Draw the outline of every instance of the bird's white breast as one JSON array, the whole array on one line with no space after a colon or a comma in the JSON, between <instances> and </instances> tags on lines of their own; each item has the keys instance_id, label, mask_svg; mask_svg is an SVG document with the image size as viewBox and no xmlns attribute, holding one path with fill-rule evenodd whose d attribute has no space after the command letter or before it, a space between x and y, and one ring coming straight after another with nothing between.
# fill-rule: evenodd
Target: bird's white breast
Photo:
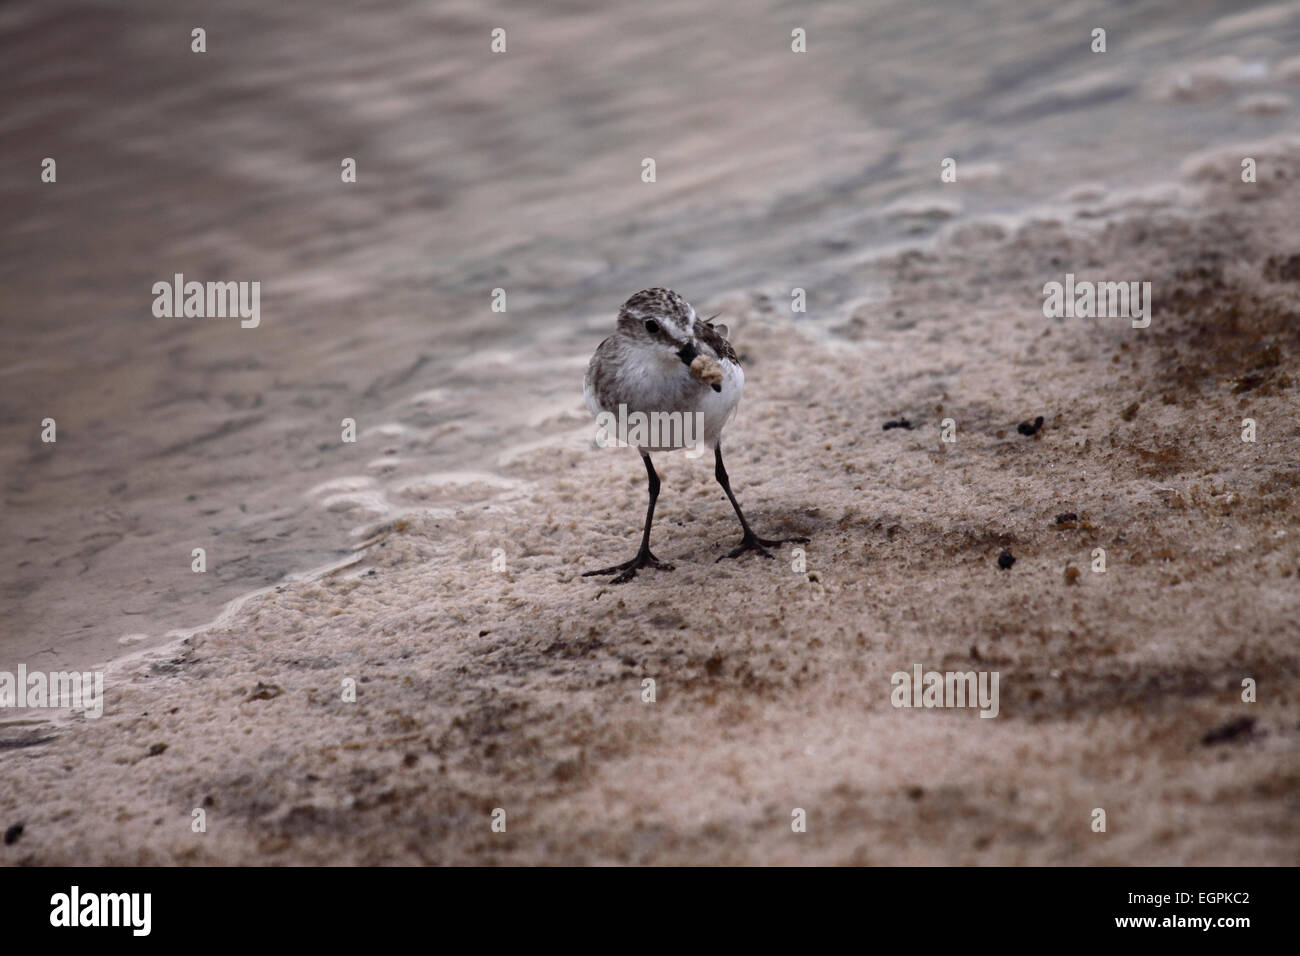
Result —
<instances>
[{"instance_id":1,"label":"bird's white breast","mask_svg":"<svg viewBox=\"0 0 1300 956\"><path fill-rule=\"evenodd\" d=\"M686 365L673 353L626 348L616 345L611 349L601 348L594 357L584 381L584 396L587 407L594 416L604 411L619 415L619 405L624 405L627 413L640 412L647 415L657 412L676 413L683 415L701 414L702 419L692 419L692 426L702 426L703 434L693 433L695 440L701 438L708 447L716 446L723 428L738 406L744 387L744 374L739 364L722 358L717 359L723 373L719 391L695 379ZM647 444L646 451L673 450L674 446ZM597 378L604 384L598 392ZM600 365L600 377L595 373Z\"/></svg>"},{"instance_id":2,"label":"bird's white breast","mask_svg":"<svg viewBox=\"0 0 1300 956\"><path fill-rule=\"evenodd\" d=\"M742 367L737 363L725 360L719 360L723 373L723 379L720 392L715 392L710 388L706 388L699 406L705 417L705 440L711 446L717 446L722 429L734 414L742 396L744 384L744 375Z\"/></svg>"}]
</instances>

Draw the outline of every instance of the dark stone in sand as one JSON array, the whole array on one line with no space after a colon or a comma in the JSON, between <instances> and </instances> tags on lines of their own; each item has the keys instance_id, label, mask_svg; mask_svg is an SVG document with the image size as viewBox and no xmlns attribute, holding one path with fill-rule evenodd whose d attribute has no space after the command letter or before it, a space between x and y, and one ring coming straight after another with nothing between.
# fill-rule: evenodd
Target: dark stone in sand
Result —
<instances>
[{"instance_id":1,"label":"dark stone in sand","mask_svg":"<svg viewBox=\"0 0 1300 956\"><path fill-rule=\"evenodd\" d=\"M1027 421L1020 424L1017 430L1021 435L1032 436L1036 434L1041 428L1044 423L1044 416L1038 416L1032 423Z\"/></svg>"},{"instance_id":2,"label":"dark stone in sand","mask_svg":"<svg viewBox=\"0 0 1300 956\"><path fill-rule=\"evenodd\" d=\"M1273 281L1300 281L1300 254L1293 254L1288 256L1276 255L1270 256L1265 265L1264 270L1265 277Z\"/></svg>"},{"instance_id":3,"label":"dark stone in sand","mask_svg":"<svg viewBox=\"0 0 1300 956\"><path fill-rule=\"evenodd\" d=\"M901 428L909 430L913 427L909 420L903 419L888 421L882 426L882 430L889 430L895 428Z\"/></svg>"},{"instance_id":4,"label":"dark stone in sand","mask_svg":"<svg viewBox=\"0 0 1300 956\"><path fill-rule=\"evenodd\" d=\"M1008 550L1003 549L998 557L997 562L1000 568L1004 569L1008 569L1015 563L1016 559Z\"/></svg>"},{"instance_id":5,"label":"dark stone in sand","mask_svg":"<svg viewBox=\"0 0 1300 956\"><path fill-rule=\"evenodd\" d=\"M8 828L4 834L4 845L11 845L17 841L22 835L24 831L24 824L18 823Z\"/></svg>"},{"instance_id":6,"label":"dark stone in sand","mask_svg":"<svg viewBox=\"0 0 1300 956\"><path fill-rule=\"evenodd\" d=\"M244 701L249 702L256 700L269 700L279 696L283 693L282 689L277 685L272 685L265 684L259 681L253 691Z\"/></svg>"},{"instance_id":7,"label":"dark stone in sand","mask_svg":"<svg viewBox=\"0 0 1300 956\"><path fill-rule=\"evenodd\" d=\"M1240 717L1226 723L1205 734L1202 739L1202 744L1207 746L1231 741L1252 736L1257 719L1253 717Z\"/></svg>"}]
</instances>

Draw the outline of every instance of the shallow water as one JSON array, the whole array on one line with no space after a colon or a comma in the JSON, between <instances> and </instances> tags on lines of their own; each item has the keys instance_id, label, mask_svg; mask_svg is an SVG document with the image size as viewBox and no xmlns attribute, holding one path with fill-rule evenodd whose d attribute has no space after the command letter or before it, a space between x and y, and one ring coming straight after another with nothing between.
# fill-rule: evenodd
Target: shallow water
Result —
<instances>
[{"instance_id":1,"label":"shallow water","mask_svg":"<svg viewBox=\"0 0 1300 956\"><path fill-rule=\"evenodd\" d=\"M764 0L750 3L565 3L489 10L476 3L338 5L236 3L181 13L172 4L12 3L0 8L0 187L5 223L0 248L0 465L4 478L0 668L84 666L204 623L238 595L342 558L376 525L411 509L487 506L519 489L500 469L509 449L581 426L581 370L625 297L646 285L671 284L703 309L739 289L769 294L779 312L795 286L807 289L809 312L795 326L828 336L870 289L870 257L978 218L1103 204L1108 195L1169 182L1190 153L1298 129L1300 6L1231 3L829 3L807 8ZM236 319L154 318L152 285L179 272L192 279L262 282L261 326L243 330ZM58 183L38 181L43 156L58 160ZM957 158L958 183L939 183L942 158ZM339 162L357 158L358 183L340 183ZM205 26L209 52L190 53L189 33ZM807 29L808 53L789 52L792 28ZM489 32L507 29L507 53L491 54ZM1092 28L1107 29L1107 53L1089 51ZM359 442L340 442L343 418L358 421ZM57 420L58 443L41 443L40 421ZM506 314L489 310L494 287L508 292ZM190 571L194 547L207 549L207 573ZM657 182L641 182L642 158L657 160Z\"/></svg>"}]
</instances>

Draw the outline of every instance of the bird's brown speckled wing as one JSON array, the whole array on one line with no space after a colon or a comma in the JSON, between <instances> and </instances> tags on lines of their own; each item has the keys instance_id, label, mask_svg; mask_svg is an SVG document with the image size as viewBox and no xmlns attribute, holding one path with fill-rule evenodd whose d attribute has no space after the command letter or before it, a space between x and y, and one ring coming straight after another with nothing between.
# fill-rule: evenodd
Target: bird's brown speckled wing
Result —
<instances>
[{"instance_id":1,"label":"bird's brown speckled wing","mask_svg":"<svg viewBox=\"0 0 1300 956\"><path fill-rule=\"evenodd\" d=\"M739 365L738 357L728 340L715 328L707 322L697 317L694 326L694 336L712 348L720 359L726 359Z\"/></svg>"},{"instance_id":2,"label":"bird's brown speckled wing","mask_svg":"<svg viewBox=\"0 0 1300 956\"><path fill-rule=\"evenodd\" d=\"M616 363L614 354L617 350L616 336L611 336L602 341L589 364L583 385L592 393L598 408L610 411L614 376L613 372Z\"/></svg>"}]
</instances>

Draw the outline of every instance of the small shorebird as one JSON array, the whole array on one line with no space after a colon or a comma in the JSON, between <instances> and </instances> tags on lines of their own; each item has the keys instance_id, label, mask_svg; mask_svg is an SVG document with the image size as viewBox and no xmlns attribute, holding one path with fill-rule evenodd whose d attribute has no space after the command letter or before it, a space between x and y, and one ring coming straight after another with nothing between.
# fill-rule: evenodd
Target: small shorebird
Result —
<instances>
[{"instance_id":1,"label":"small shorebird","mask_svg":"<svg viewBox=\"0 0 1300 956\"><path fill-rule=\"evenodd\" d=\"M789 542L807 543L806 536L771 540L758 536L749 525L731 489L720 446L720 432L737 407L743 390L744 375L735 352L726 337L727 329L698 318L693 307L671 289L655 288L636 293L620 308L616 333L603 341L591 359L584 381L585 403L594 415L676 413L679 417L692 416L703 424L702 442L715 451L715 475L739 518L743 533L741 544L723 557L734 558L750 550L772 558L767 548ZM660 483L649 453L682 447L649 439L633 443L643 458L648 478L649 501L640 548L636 556L622 564L586 572L583 576L614 574L614 583L627 582L644 566L671 571L673 566L657 559L650 550L650 534Z\"/></svg>"}]
</instances>

